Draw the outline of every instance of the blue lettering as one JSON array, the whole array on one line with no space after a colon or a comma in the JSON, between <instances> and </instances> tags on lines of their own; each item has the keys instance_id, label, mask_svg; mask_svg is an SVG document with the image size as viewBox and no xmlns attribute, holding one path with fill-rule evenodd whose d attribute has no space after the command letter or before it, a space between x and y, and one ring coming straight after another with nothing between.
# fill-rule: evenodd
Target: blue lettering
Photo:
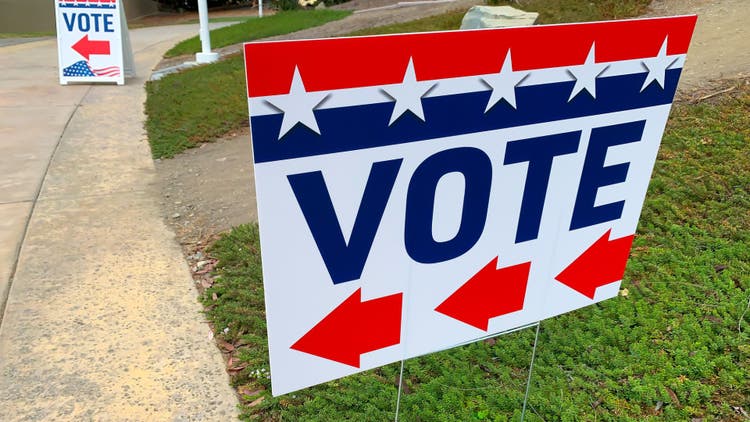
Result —
<instances>
[{"instance_id":1,"label":"blue lettering","mask_svg":"<svg viewBox=\"0 0 750 422\"><path fill-rule=\"evenodd\" d=\"M492 175L492 162L483 151L475 148L464 147L441 151L429 157L417 167L409 185L406 204L405 227L405 244L407 252L411 258L420 263L434 263L446 261L464 254L474 246L481 236L486 222ZM457 172L463 174L465 186L462 215L459 230L452 239L441 242L435 240L432 231L436 188L438 182L443 176L453 172Z\"/></svg>"},{"instance_id":2,"label":"blue lettering","mask_svg":"<svg viewBox=\"0 0 750 422\"><path fill-rule=\"evenodd\" d=\"M522 201L516 235L515 243L537 239L553 161L556 156L574 153L578 150L581 131L570 132L508 142L504 161L504 165L528 162L527 176Z\"/></svg>"},{"instance_id":3,"label":"blue lettering","mask_svg":"<svg viewBox=\"0 0 750 422\"><path fill-rule=\"evenodd\" d=\"M83 32L88 32L91 28L89 15L85 14L79 14L78 17L78 26L80 31Z\"/></svg>"},{"instance_id":4,"label":"blue lettering","mask_svg":"<svg viewBox=\"0 0 750 422\"><path fill-rule=\"evenodd\" d=\"M67 13L63 13L63 15L66 27L69 32L73 30L75 23L76 17L76 13L73 13L69 15Z\"/></svg>"},{"instance_id":5,"label":"blue lettering","mask_svg":"<svg viewBox=\"0 0 750 422\"><path fill-rule=\"evenodd\" d=\"M104 32L114 32L113 23L113 16L115 16L111 14L108 14L104 15Z\"/></svg>"},{"instance_id":6,"label":"blue lettering","mask_svg":"<svg viewBox=\"0 0 750 422\"><path fill-rule=\"evenodd\" d=\"M645 127L645 120L628 123L596 128L592 130L580 181L570 226L570 230L578 229L609 221L616 220L621 217L624 205L624 201L617 202L595 206L596 195L599 187L625 182L629 167L629 162L610 166L604 166L608 147L640 141Z\"/></svg>"},{"instance_id":7,"label":"blue lettering","mask_svg":"<svg viewBox=\"0 0 750 422\"><path fill-rule=\"evenodd\" d=\"M99 32L99 23L100 19L102 16L102 14L92 13L91 16L92 19L93 17L94 26L94 30L95 32Z\"/></svg>"},{"instance_id":8,"label":"blue lettering","mask_svg":"<svg viewBox=\"0 0 750 422\"><path fill-rule=\"evenodd\" d=\"M356 216L349 241L344 238L331 198L321 171L291 175L287 177L333 283L337 284L359 279L363 270L401 165L402 159L373 163Z\"/></svg>"}]
</instances>

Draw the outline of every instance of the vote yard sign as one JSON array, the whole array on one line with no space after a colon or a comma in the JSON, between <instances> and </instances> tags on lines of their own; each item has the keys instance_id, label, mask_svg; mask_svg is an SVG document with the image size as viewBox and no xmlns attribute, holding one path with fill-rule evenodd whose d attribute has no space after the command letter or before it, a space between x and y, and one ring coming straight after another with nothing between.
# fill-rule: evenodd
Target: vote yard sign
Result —
<instances>
[{"instance_id":1,"label":"vote yard sign","mask_svg":"<svg viewBox=\"0 0 750 422\"><path fill-rule=\"evenodd\" d=\"M336 39L253 43L244 45L259 217L273 394L278 395L399 360L454 347L617 296L658 149L696 20L695 16L641 20Z\"/></svg>"},{"instance_id":2,"label":"vote yard sign","mask_svg":"<svg viewBox=\"0 0 750 422\"><path fill-rule=\"evenodd\" d=\"M55 0L58 42L59 70L60 83L65 85L71 82L114 82L120 85L124 84L123 54L123 43L121 23L121 5L119 0Z\"/></svg>"}]
</instances>

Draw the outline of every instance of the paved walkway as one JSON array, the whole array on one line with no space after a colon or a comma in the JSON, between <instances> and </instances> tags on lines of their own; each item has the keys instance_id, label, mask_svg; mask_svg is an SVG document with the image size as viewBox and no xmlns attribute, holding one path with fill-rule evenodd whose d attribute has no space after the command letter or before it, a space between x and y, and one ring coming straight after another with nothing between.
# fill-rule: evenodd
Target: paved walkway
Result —
<instances>
[{"instance_id":1,"label":"paved walkway","mask_svg":"<svg viewBox=\"0 0 750 422\"><path fill-rule=\"evenodd\" d=\"M0 48L0 265L0 420L232 420L236 414L237 399L229 385L222 358L210 338L182 252L161 218L153 163L143 128L144 81L164 51L180 39L197 33L196 25L141 29L131 32L139 77L127 80L126 86L58 86L56 45L54 39Z\"/></svg>"}]
</instances>

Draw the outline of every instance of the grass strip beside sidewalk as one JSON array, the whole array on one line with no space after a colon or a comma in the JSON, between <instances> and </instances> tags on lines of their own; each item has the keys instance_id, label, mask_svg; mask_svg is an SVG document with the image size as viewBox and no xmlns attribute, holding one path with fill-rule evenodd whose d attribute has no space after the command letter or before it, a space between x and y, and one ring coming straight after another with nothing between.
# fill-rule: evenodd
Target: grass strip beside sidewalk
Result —
<instances>
[{"instance_id":1,"label":"grass strip beside sidewalk","mask_svg":"<svg viewBox=\"0 0 750 422\"><path fill-rule=\"evenodd\" d=\"M292 11L285 11L261 18L251 18L237 24L213 30L210 33L212 48L216 49L226 46L289 33L312 27L322 25L328 22L344 18L349 15L351 11L329 10L296 10ZM179 43L165 53L166 58L189 54L193 54L201 51L200 38L196 36Z\"/></svg>"},{"instance_id":2,"label":"grass strip beside sidewalk","mask_svg":"<svg viewBox=\"0 0 750 422\"><path fill-rule=\"evenodd\" d=\"M556 420L741 420L743 411L750 411L750 314L747 310L750 288L750 150L750 85L742 86L739 95L711 104L676 106L664 137L623 284L621 297L575 311L543 322L527 416L528 421ZM324 421L341 420L389 420L393 418L399 367L396 363L274 399L270 395L260 250L257 225L239 226L215 244L210 254L219 259L218 280L202 295L208 317L215 326L219 343L231 358L229 372L243 400L243 419ZM534 330L523 331L407 361L400 418L410 421L517 420L520 413Z\"/></svg>"},{"instance_id":3,"label":"grass strip beside sidewalk","mask_svg":"<svg viewBox=\"0 0 750 422\"><path fill-rule=\"evenodd\" d=\"M169 75L157 81L151 81L146 84L147 96L145 108L147 116L146 127L153 157L158 158L168 158L187 149L218 138L232 130L248 123L247 97L244 78L244 62L241 55L237 55L210 65L197 67L180 73Z\"/></svg>"}]
</instances>

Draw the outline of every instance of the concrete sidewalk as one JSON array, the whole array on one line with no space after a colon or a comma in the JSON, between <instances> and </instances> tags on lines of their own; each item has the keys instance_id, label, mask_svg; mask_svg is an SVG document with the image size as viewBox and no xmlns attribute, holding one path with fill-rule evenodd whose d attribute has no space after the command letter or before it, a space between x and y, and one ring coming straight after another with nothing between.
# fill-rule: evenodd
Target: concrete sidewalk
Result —
<instances>
[{"instance_id":1,"label":"concrete sidewalk","mask_svg":"<svg viewBox=\"0 0 750 422\"><path fill-rule=\"evenodd\" d=\"M0 327L0 407L3 420L235 420L237 398L230 387L221 356L209 335L186 263L172 233L165 227L158 204L154 168L143 126L144 82L164 51L180 39L197 34L197 25L139 29L131 32L139 78L127 80L126 86L58 86L56 42L49 40L0 48L0 306L5 305Z\"/></svg>"}]
</instances>

